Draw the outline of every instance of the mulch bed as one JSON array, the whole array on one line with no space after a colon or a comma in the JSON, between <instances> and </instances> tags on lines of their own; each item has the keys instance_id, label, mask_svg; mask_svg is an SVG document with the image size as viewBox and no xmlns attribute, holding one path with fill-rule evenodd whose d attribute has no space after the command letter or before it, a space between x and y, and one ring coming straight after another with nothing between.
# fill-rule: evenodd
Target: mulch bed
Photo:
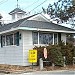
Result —
<instances>
[{"instance_id":1,"label":"mulch bed","mask_svg":"<svg viewBox=\"0 0 75 75\"><path fill-rule=\"evenodd\" d=\"M28 72L36 71L40 71L39 66L33 66L33 68L32 70L32 66L20 66L12 65L8 65L0 64L0 73L8 73L6 74L11 73L15 73ZM48 71L61 70L75 70L75 64L74 66L72 65L67 65L66 67L62 67L56 66L55 67L49 66L45 66L42 71Z\"/></svg>"}]
</instances>

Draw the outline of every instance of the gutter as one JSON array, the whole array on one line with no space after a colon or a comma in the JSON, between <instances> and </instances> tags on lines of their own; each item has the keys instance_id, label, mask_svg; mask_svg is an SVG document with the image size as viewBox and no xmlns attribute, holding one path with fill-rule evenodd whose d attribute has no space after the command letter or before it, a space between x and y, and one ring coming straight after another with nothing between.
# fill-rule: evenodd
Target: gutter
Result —
<instances>
[{"instance_id":1,"label":"gutter","mask_svg":"<svg viewBox=\"0 0 75 75\"><path fill-rule=\"evenodd\" d=\"M55 32L68 33L75 33L75 31L69 31L61 30L57 30L47 29L43 29L35 28L23 27L18 27L16 28L11 28L11 29L0 32L0 34L8 33L11 32L19 30L23 30L36 31L42 31L51 32Z\"/></svg>"},{"instance_id":2,"label":"gutter","mask_svg":"<svg viewBox=\"0 0 75 75\"><path fill-rule=\"evenodd\" d=\"M51 32L55 32L68 33L75 33L75 31L71 31L59 30L55 30L49 29L45 29L33 28L23 27L18 28L22 30L26 30L37 31L44 31Z\"/></svg>"}]
</instances>

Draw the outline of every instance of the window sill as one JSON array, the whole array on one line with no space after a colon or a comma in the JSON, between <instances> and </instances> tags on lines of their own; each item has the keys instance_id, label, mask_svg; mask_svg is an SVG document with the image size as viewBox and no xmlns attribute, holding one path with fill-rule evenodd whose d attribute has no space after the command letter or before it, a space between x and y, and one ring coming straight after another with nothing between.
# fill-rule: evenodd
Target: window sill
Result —
<instances>
[{"instance_id":1,"label":"window sill","mask_svg":"<svg viewBox=\"0 0 75 75\"><path fill-rule=\"evenodd\" d=\"M35 46L48 46L48 44L32 44Z\"/></svg>"},{"instance_id":2,"label":"window sill","mask_svg":"<svg viewBox=\"0 0 75 75\"><path fill-rule=\"evenodd\" d=\"M0 48L9 47L19 47L16 45L7 45L9 46L4 46Z\"/></svg>"}]
</instances>

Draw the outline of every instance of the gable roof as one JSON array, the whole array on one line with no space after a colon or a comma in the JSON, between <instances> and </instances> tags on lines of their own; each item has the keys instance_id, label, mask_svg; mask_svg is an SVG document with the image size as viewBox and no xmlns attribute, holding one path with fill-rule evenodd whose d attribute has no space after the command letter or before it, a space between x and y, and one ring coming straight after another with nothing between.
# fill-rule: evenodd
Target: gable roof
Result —
<instances>
[{"instance_id":1,"label":"gable roof","mask_svg":"<svg viewBox=\"0 0 75 75\"><path fill-rule=\"evenodd\" d=\"M64 32L68 31L67 32L71 31L72 34L72 32L75 33L75 30L73 29L72 29L59 25L53 23L40 21L32 20L27 20L30 18L36 15L38 14L36 14L25 18L12 23L10 23L0 27L0 32L6 31L7 30L11 30L13 28L21 28L19 29L27 27L28 28L30 28L41 29L45 29L55 31L55 30L58 31L66 31ZM33 30L34 29L32 29L32 30Z\"/></svg>"},{"instance_id":2,"label":"gable roof","mask_svg":"<svg viewBox=\"0 0 75 75\"><path fill-rule=\"evenodd\" d=\"M33 20L46 22L50 22L50 19L49 19L43 15L46 15L41 13L39 14L38 14L28 19L29 20Z\"/></svg>"},{"instance_id":3,"label":"gable roof","mask_svg":"<svg viewBox=\"0 0 75 75\"><path fill-rule=\"evenodd\" d=\"M11 16L12 14L20 12L21 13L27 13L19 8L16 8L9 13Z\"/></svg>"}]
</instances>

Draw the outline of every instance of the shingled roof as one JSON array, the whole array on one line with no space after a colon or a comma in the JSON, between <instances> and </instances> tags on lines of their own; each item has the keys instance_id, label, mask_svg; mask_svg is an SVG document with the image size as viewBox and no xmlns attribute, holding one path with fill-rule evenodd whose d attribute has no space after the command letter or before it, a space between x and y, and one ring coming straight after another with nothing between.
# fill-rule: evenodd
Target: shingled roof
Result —
<instances>
[{"instance_id":1,"label":"shingled roof","mask_svg":"<svg viewBox=\"0 0 75 75\"><path fill-rule=\"evenodd\" d=\"M14 13L20 12L23 13L27 13L19 8L16 8L9 13L10 15Z\"/></svg>"},{"instance_id":2,"label":"shingled roof","mask_svg":"<svg viewBox=\"0 0 75 75\"><path fill-rule=\"evenodd\" d=\"M8 30L12 28L23 27L35 28L46 29L59 30L71 31L75 31L75 30L65 27L57 25L57 24L46 22L37 21L31 20L27 20L21 19L23 20L20 20L16 22L5 25L0 27L0 32L3 31Z\"/></svg>"},{"instance_id":3,"label":"shingled roof","mask_svg":"<svg viewBox=\"0 0 75 75\"><path fill-rule=\"evenodd\" d=\"M75 30L69 28L59 25L53 23L47 22L38 21L30 20L24 20L26 21L22 21L24 22L19 25L21 27L25 27L34 28L47 29L58 30L62 30L71 31L75 31Z\"/></svg>"},{"instance_id":4,"label":"shingled roof","mask_svg":"<svg viewBox=\"0 0 75 75\"><path fill-rule=\"evenodd\" d=\"M34 20L26 20L29 18L33 16L35 15L33 15L31 16L30 16L26 18L22 19L12 23L10 23L0 27L0 32L7 30L10 30L12 28L22 27L33 28L46 29L57 30L70 31L75 31L74 29L72 29L59 25L53 23L47 22L38 21Z\"/></svg>"}]
</instances>

